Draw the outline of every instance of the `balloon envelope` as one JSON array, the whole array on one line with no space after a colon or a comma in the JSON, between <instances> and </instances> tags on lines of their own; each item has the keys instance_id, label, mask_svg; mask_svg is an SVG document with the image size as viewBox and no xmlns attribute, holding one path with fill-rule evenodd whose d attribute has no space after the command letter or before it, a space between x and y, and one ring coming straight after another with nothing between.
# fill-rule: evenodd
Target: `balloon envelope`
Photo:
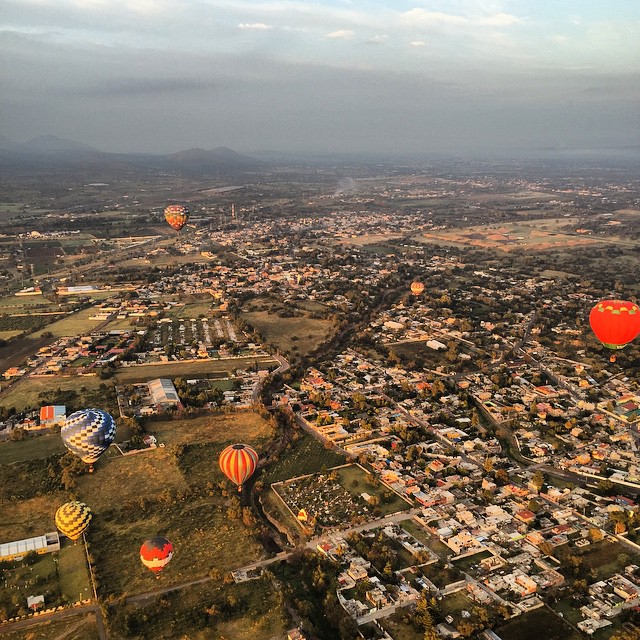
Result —
<instances>
[{"instance_id":1,"label":"balloon envelope","mask_svg":"<svg viewBox=\"0 0 640 640\"><path fill-rule=\"evenodd\" d=\"M415 296L419 295L424 291L425 287L423 283L416 281L414 281L411 285L411 291Z\"/></svg>"},{"instance_id":2,"label":"balloon envelope","mask_svg":"<svg viewBox=\"0 0 640 640\"><path fill-rule=\"evenodd\" d=\"M140 549L140 559L143 565L152 571L157 572L162 571L172 558L173 552L173 545L169 540L160 536L158 536L147 540L143 543Z\"/></svg>"},{"instance_id":3,"label":"balloon envelope","mask_svg":"<svg viewBox=\"0 0 640 640\"><path fill-rule=\"evenodd\" d=\"M183 205L175 204L177 205L170 205L165 208L164 213L165 219L170 226L179 232L184 227L188 220L189 216L188 208Z\"/></svg>"},{"instance_id":4,"label":"balloon envelope","mask_svg":"<svg viewBox=\"0 0 640 640\"><path fill-rule=\"evenodd\" d=\"M77 540L88 527L93 515L90 508L84 503L76 501L69 501L57 509L55 516L55 522L56 526L62 533L73 541Z\"/></svg>"},{"instance_id":5,"label":"balloon envelope","mask_svg":"<svg viewBox=\"0 0 640 640\"><path fill-rule=\"evenodd\" d=\"M258 455L252 447L242 444L237 444L228 446L220 455L219 460L220 468L227 477L238 486L240 492L243 483L254 473L258 460Z\"/></svg>"},{"instance_id":6,"label":"balloon envelope","mask_svg":"<svg viewBox=\"0 0 640 640\"><path fill-rule=\"evenodd\" d=\"M74 412L68 416L61 430L61 436L66 447L86 463L94 464L115 439L116 425L111 415L103 410L93 408Z\"/></svg>"},{"instance_id":7,"label":"balloon envelope","mask_svg":"<svg viewBox=\"0 0 640 640\"><path fill-rule=\"evenodd\" d=\"M614 300L602 300L592 308L589 318L590 325L595 335L605 347L615 350L621 349L635 338L640 332L640 310L636 304L630 301Z\"/></svg>"}]
</instances>

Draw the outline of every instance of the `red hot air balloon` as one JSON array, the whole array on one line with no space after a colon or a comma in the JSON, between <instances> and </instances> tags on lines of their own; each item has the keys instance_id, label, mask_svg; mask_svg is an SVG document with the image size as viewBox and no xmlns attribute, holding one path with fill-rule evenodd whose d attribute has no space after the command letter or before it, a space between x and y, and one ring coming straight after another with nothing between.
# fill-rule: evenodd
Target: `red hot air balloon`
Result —
<instances>
[{"instance_id":1,"label":"red hot air balloon","mask_svg":"<svg viewBox=\"0 0 640 640\"><path fill-rule=\"evenodd\" d=\"M424 284L418 281L414 281L411 285L411 292L416 296L418 296L423 293L423 292L425 288Z\"/></svg>"},{"instance_id":2,"label":"red hot air balloon","mask_svg":"<svg viewBox=\"0 0 640 640\"><path fill-rule=\"evenodd\" d=\"M189 211L184 205L174 204L175 205L170 205L165 208L164 213L165 219L169 225L177 231L179 231L184 227L188 220L189 216Z\"/></svg>"},{"instance_id":3,"label":"red hot air balloon","mask_svg":"<svg viewBox=\"0 0 640 640\"><path fill-rule=\"evenodd\" d=\"M237 444L228 446L220 455L219 460L220 468L227 477L238 486L238 491L242 491L242 484L254 473L258 460L258 455L252 447L242 444Z\"/></svg>"},{"instance_id":4,"label":"red hot air balloon","mask_svg":"<svg viewBox=\"0 0 640 640\"><path fill-rule=\"evenodd\" d=\"M147 540L143 543L140 549L140 559L144 566L152 571L157 573L161 572L171 559L173 554L173 544L164 537L158 536Z\"/></svg>"},{"instance_id":5,"label":"red hot air balloon","mask_svg":"<svg viewBox=\"0 0 640 640\"><path fill-rule=\"evenodd\" d=\"M589 316L589 322L594 333L603 345L609 349L614 350L620 350L640 334L640 309L634 302L618 300L602 300L593 307ZM611 355L610 361L615 362L615 355Z\"/></svg>"}]
</instances>

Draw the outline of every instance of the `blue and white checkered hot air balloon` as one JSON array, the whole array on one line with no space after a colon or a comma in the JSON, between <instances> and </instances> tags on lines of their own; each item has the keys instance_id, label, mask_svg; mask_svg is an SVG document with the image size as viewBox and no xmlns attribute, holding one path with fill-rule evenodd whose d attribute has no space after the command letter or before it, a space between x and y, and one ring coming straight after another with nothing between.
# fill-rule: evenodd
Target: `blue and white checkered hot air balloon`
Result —
<instances>
[{"instance_id":1,"label":"blue and white checkered hot air balloon","mask_svg":"<svg viewBox=\"0 0 640 640\"><path fill-rule=\"evenodd\" d=\"M83 461L90 465L90 472L93 465L115 439L116 429L115 422L110 414L100 409L93 408L73 412L66 420L61 430L61 436L66 447Z\"/></svg>"}]
</instances>

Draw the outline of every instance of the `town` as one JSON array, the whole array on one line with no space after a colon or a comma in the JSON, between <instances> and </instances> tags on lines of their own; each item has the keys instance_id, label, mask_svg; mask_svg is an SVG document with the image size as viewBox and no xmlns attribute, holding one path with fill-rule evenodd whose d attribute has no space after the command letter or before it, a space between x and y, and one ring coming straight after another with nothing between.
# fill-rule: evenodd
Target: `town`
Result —
<instances>
[{"instance_id":1,"label":"town","mask_svg":"<svg viewBox=\"0 0 640 640\"><path fill-rule=\"evenodd\" d=\"M544 629L548 638L637 638L640 606L638 503L640 488L640 346L631 342L613 361L589 329L588 312L601 297L637 298L640 195L637 176L546 175L538 167L513 178L474 165L431 171L358 167L367 176L346 193L333 193L335 174L302 174L291 185L266 172L262 180L244 184L175 185L193 212L189 224L178 236L163 228L160 184L75 186L85 205L77 208L67 192L58 200L47 193L5 206L0 269L4 294L0 301L0 469L3 485L0 533L0 633L47 623L64 632L63 610L89 613L84 637L178 637L153 634L170 620L183 634L207 627L246 638L246 614L255 620L251 638L352 638L410 640L446 638L520 639ZM117 424L116 440L90 475L69 461L58 432L70 413L92 405L110 412ZM133 543L152 522L175 543L177 557L156 582L130 568ZM261 454L258 470L240 493L230 490L214 464L225 445L245 440ZM70 545L54 532L51 504L66 496L85 500L96 514L81 546ZM113 483L113 497L100 492L100 480ZM415 280L425 285L418 295L410 289Z\"/></svg>"}]
</instances>

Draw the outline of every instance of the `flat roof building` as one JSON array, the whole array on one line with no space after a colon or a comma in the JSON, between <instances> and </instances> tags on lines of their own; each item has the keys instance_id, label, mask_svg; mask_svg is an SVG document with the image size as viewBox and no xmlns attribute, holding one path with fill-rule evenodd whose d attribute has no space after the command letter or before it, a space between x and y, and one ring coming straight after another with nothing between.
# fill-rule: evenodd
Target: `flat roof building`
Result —
<instances>
[{"instance_id":1,"label":"flat roof building","mask_svg":"<svg viewBox=\"0 0 640 640\"><path fill-rule=\"evenodd\" d=\"M6 543L0 544L0 561L21 560L28 552L33 551L41 555L60 550L60 541L58 532L51 532L43 535L27 539Z\"/></svg>"},{"instance_id":2,"label":"flat roof building","mask_svg":"<svg viewBox=\"0 0 640 640\"><path fill-rule=\"evenodd\" d=\"M165 408L179 405L180 401L179 397L171 379L155 379L148 382L147 384L153 405L160 408Z\"/></svg>"}]
</instances>

